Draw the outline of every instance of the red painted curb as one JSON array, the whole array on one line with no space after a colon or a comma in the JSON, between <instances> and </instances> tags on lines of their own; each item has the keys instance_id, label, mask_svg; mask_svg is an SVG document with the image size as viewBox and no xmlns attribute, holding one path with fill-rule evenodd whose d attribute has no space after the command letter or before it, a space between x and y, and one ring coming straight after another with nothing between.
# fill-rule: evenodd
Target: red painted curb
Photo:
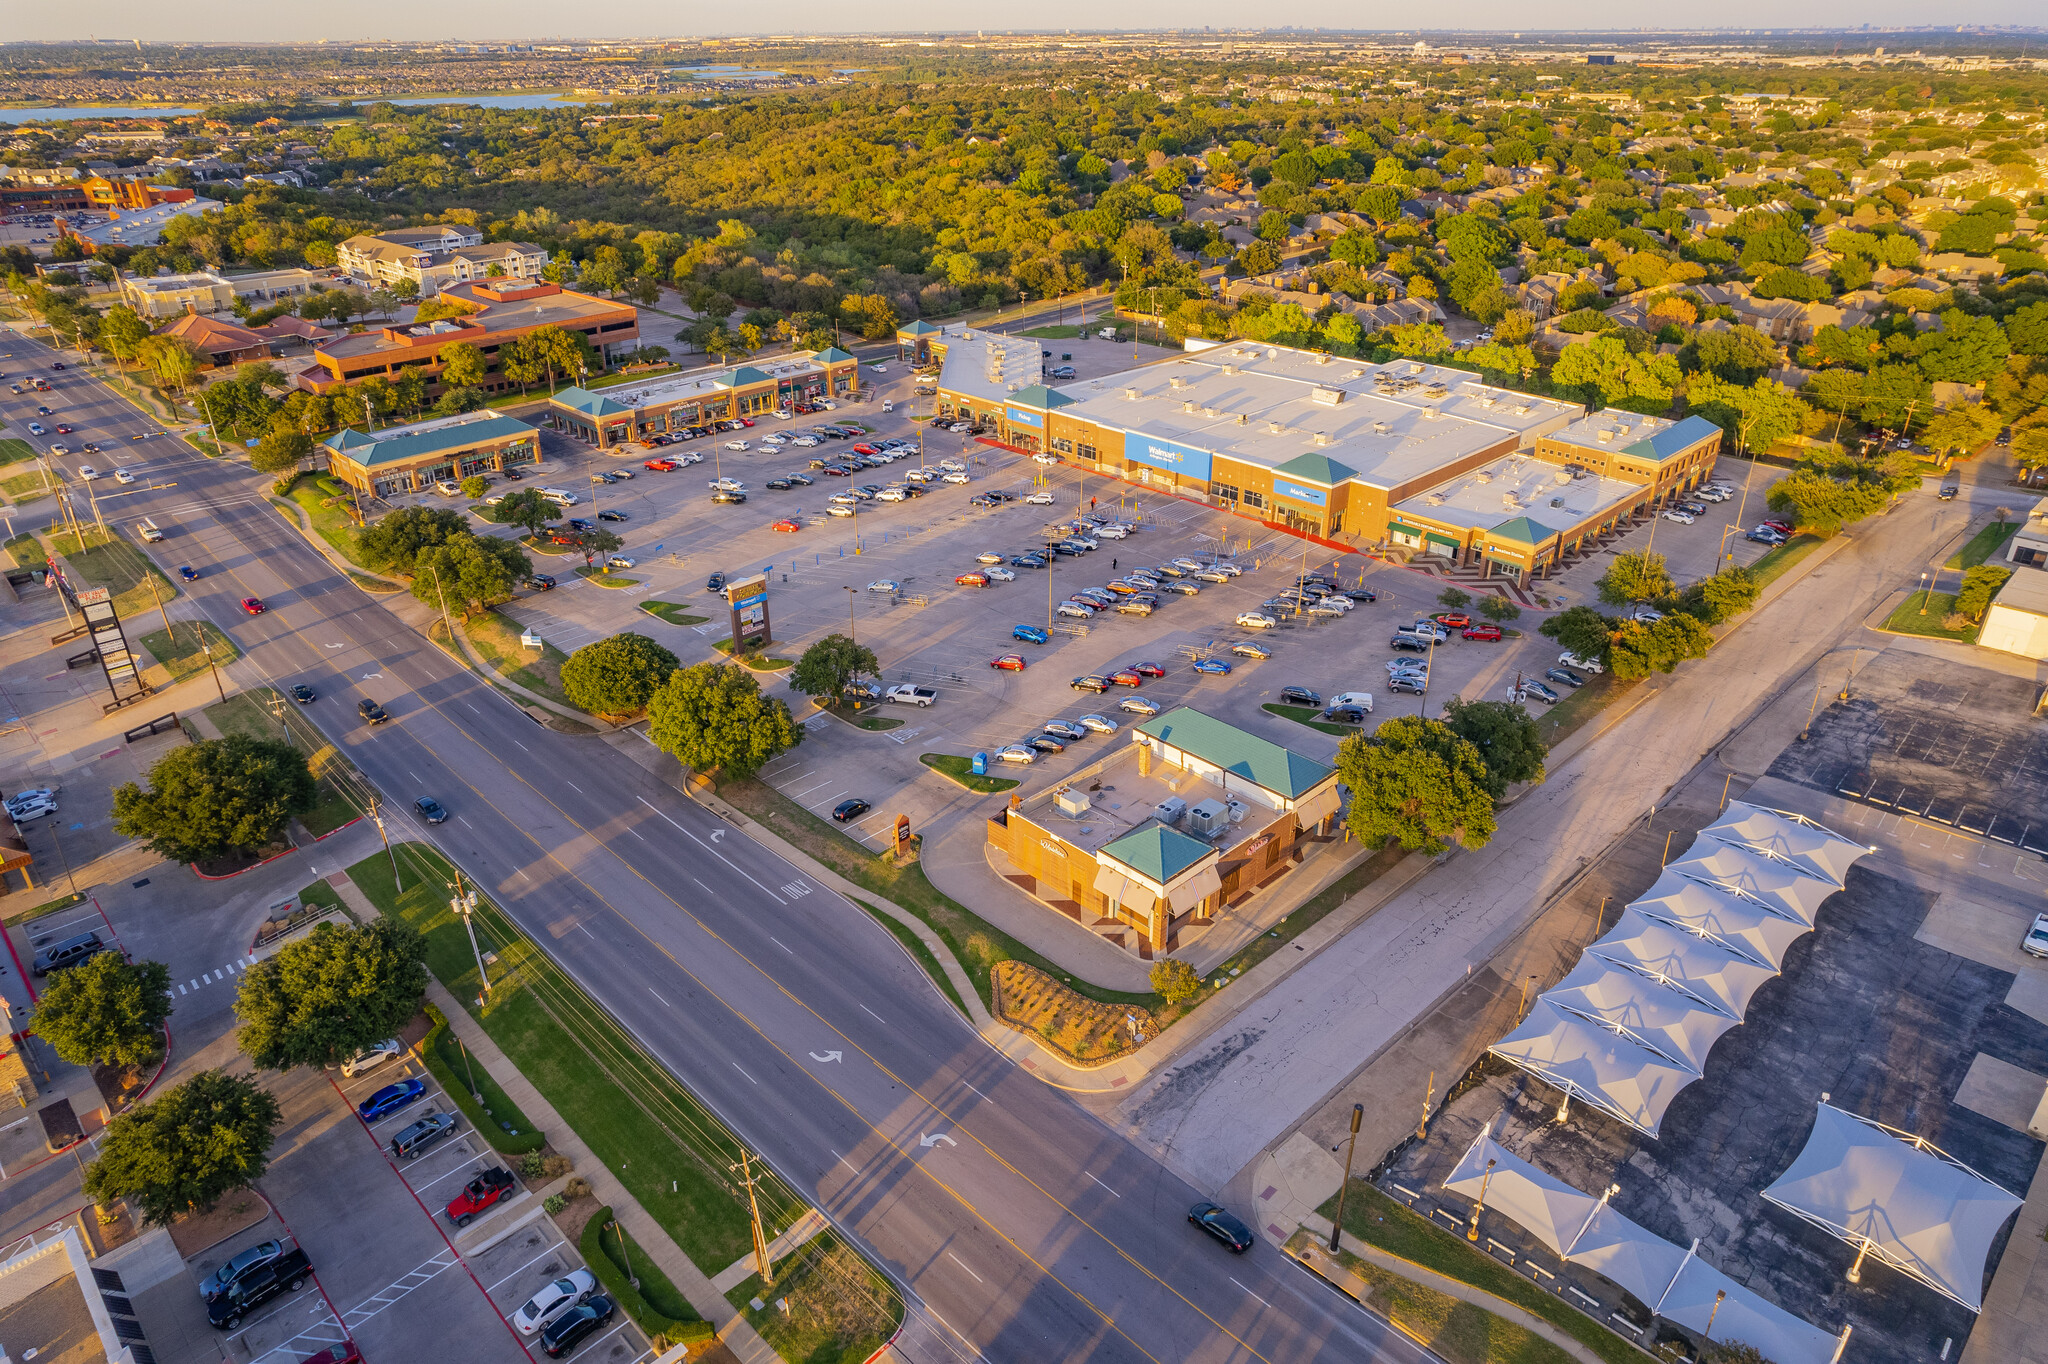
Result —
<instances>
[{"instance_id":1,"label":"red painted curb","mask_svg":"<svg viewBox=\"0 0 2048 1364\"><path fill-rule=\"evenodd\" d=\"M901 1322L889 1338L872 1354L862 1364L874 1364L890 1351L896 1341L901 1335L907 1322L907 1310L906 1321Z\"/></svg>"},{"instance_id":2,"label":"red painted curb","mask_svg":"<svg viewBox=\"0 0 2048 1364\"><path fill-rule=\"evenodd\" d=\"M315 838L314 843L323 841L327 838L332 837L361 822L364 816L358 816L341 826Z\"/></svg>"},{"instance_id":3,"label":"red painted curb","mask_svg":"<svg viewBox=\"0 0 2048 1364\"><path fill-rule=\"evenodd\" d=\"M249 866L221 876L210 875L200 870L196 863L189 864L196 875L206 881L223 881L235 877L301 850L293 847Z\"/></svg>"},{"instance_id":4,"label":"red painted curb","mask_svg":"<svg viewBox=\"0 0 2048 1364\"><path fill-rule=\"evenodd\" d=\"M130 1106L139 1105L166 1070L173 1051L173 1039L167 1022L164 1026L165 1047L164 1056L156 1072L150 1079L137 1093Z\"/></svg>"},{"instance_id":5,"label":"red painted curb","mask_svg":"<svg viewBox=\"0 0 2048 1364\"><path fill-rule=\"evenodd\" d=\"M11 926L0 930L4 935L9 955L27 990L31 1004L37 1003L39 997L32 983L30 972L23 967L12 940Z\"/></svg>"}]
</instances>

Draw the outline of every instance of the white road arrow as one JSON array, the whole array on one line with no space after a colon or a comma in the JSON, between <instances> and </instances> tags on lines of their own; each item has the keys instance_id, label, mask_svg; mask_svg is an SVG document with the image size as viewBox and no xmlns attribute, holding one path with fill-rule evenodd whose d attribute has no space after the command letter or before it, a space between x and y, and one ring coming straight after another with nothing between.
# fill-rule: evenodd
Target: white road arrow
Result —
<instances>
[{"instance_id":1,"label":"white road arrow","mask_svg":"<svg viewBox=\"0 0 2048 1364\"><path fill-rule=\"evenodd\" d=\"M361 680L376 680L381 679L385 676L380 672L368 673L362 675Z\"/></svg>"},{"instance_id":2,"label":"white road arrow","mask_svg":"<svg viewBox=\"0 0 2048 1364\"><path fill-rule=\"evenodd\" d=\"M813 1062L824 1063L841 1062L843 1058L843 1053L835 1050L823 1053L815 1052L809 1053Z\"/></svg>"},{"instance_id":3,"label":"white road arrow","mask_svg":"<svg viewBox=\"0 0 2048 1364\"><path fill-rule=\"evenodd\" d=\"M940 1143L944 1143L949 1146L958 1146L957 1142L946 1133L921 1135L921 1145L925 1148L931 1148Z\"/></svg>"},{"instance_id":4,"label":"white road arrow","mask_svg":"<svg viewBox=\"0 0 2048 1364\"><path fill-rule=\"evenodd\" d=\"M725 831L721 829L712 830L711 837L713 842L716 843L722 841Z\"/></svg>"}]
</instances>

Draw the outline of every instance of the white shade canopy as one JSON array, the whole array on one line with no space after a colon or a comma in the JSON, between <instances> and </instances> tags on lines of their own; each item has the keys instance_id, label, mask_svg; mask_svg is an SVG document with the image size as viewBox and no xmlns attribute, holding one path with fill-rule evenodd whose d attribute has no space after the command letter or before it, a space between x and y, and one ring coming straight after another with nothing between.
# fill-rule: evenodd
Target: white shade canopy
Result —
<instances>
[{"instance_id":1,"label":"white shade canopy","mask_svg":"<svg viewBox=\"0 0 2048 1364\"><path fill-rule=\"evenodd\" d=\"M1776 1364L1830 1364L1838 1349L1838 1339L1761 1298L1698 1257L1696 1241L1690 1250L1662 1239L1615 1210L1606 1200L1593 1198L1530 1164L1492 1140L1490 1123L1474 1140L1442 1186L1448 1192L1483 1203L1484 1210L1511 1219L1567 1263L1583 1266L1616 1283L1659 1315L1720 1342L1747 1341Z\"/></svg>"},{"instance_id":2,"label":"white shade canopy","mask_svg":"<svg viewBox=\"0 0 2048 1364\"><path fill-rule=\"evenodd\" d=\"M2023 1202L1924 1140L1822 1103L1807 1144L1782 1177L1761 1193L1764 1198L1822 1228L1972 1310L1980 1312L1984 1271L1993 1239Z\"/></svg>"},{"instance_id":3,"label":"white shade canopy","mask_svg":"<svg viewBox=\"0 0 2048 1364\"><path fill-rule=\"evenodd\" d=\"M1757 990L1778 974L1793 943L1811 929L1821 906L1863 848L1796 816L1735 802L1679 861L1669 864L1646 895L1631 903L1563 981L1540 997L1522 1024L1489 1051L1651 1136L1658 1135L1664 1113L1682 1087L1703 1074L1708 1054L1722 1035L1743 1020Z\"/></svg>"},{"instance_id":4,"label":"white shade canopy","mask_svg":"<svg viewBox=\"0 0 2048 1364\"><path fill-rule=\"evenodd\" d=\"M1721 817L1701 831L1703 837L1756 850L1841 886L1856 860L1870 851L1869 847L1851 841L1800 815L1732 801Z\"/></svg>"}]
</instances>

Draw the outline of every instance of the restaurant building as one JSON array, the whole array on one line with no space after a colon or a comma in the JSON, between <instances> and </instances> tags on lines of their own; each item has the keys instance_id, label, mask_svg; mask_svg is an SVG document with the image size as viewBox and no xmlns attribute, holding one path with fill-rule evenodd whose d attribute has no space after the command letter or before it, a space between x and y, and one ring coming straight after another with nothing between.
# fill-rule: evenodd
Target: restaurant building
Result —
<instances>
[{"instance_id":1,"label":"restaurant building","mask_svg":"<svg viewBox=\"0 0 2048 1364\"><path fill-rule=\"evenodd\" d=\"M1301 859L1306 842L1333 837L1340 801L1335 769L1188 707L1165 712L1131 731L1129 741L1052 789L1013 801L987 824L987 845L997 872L1056 911L1146 959L1187 946L1215 923L1218 912L1281 877Z\"/></svg>"},{"instance_id":2,"label":"restaurant building","mask_svg":"<svg viewBox=\"0 0 2048 1364\"><path fill-rule=\"evenodd\" d=\"M487 413L473 413L370 432L350 428L340 431L323 442L329 471L365 497L387 497L420 491L442 480L457 481L475 474L495 474L512 465L531 465L540 462L539 432L518 419Z\"/></svg>"},{"instance_id":3,"label":"restaurant building","mask_svg":"<svg viewBox=\"0 0 2048 1364\"><path fill-rule=\"evenodd\" d=\"M606 450L652 435L719 420L795 412L827 397L849 398L859 391L858 363L852 355L835 347L817 352L802 351L733 367L702 368L594 390L570 388L551 396L544 422L587 444Z\"/></svg>"},{"instance_id":4,"label":"restaurant building","mask_svg":"<svg viewBox=\"0 0 2048 1364\"><path fill-rule=\"evenodd\" d=\"M1108 376L1049 387L1042 382L1043 354L1037 340L924 324L925 331L898 339L940 362L939 413L977 421L1007 447L1054 454L1086 468L1345 547L1400 547L1522 582L1546 576L1589 542L1665 505L1709 476L1721 445L1721 429L1697 416L1677 422L1613 410L1588 417L1580 405L1487 385L1468 372L1414 360L1375 364L1263 343L1235 342L1186 353Z\"/></svg>"}]
</instances>

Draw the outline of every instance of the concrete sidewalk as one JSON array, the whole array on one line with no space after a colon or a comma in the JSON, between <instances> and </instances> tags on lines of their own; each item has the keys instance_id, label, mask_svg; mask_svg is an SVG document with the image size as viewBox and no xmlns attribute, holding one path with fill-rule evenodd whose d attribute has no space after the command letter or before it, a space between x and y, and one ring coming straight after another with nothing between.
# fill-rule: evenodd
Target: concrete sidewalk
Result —
<instances>
[{"instance_id":1,"label":"concrete sidewalk","mask_svg":"<svg viewBox=\"0 0 2048 1364\"><path fill-rule=\"evenodd\" d=\"M514 1104L547 1133L550 1145L573 1161L576 1172L588 1180L598 1201L609 1204L621 1225L676 1286L702 1318L717 1327L720 1339L743 1364L780 1364L780 1357L731 1306L710 1279L690 1260L552 1106L439 981L430 979L426 999L440 1009L465 1047L483 1064ZM328 880L346 905L364 922L380 917L379 911L346 875L329 874Z\"/></svg>"}]
</instances>

